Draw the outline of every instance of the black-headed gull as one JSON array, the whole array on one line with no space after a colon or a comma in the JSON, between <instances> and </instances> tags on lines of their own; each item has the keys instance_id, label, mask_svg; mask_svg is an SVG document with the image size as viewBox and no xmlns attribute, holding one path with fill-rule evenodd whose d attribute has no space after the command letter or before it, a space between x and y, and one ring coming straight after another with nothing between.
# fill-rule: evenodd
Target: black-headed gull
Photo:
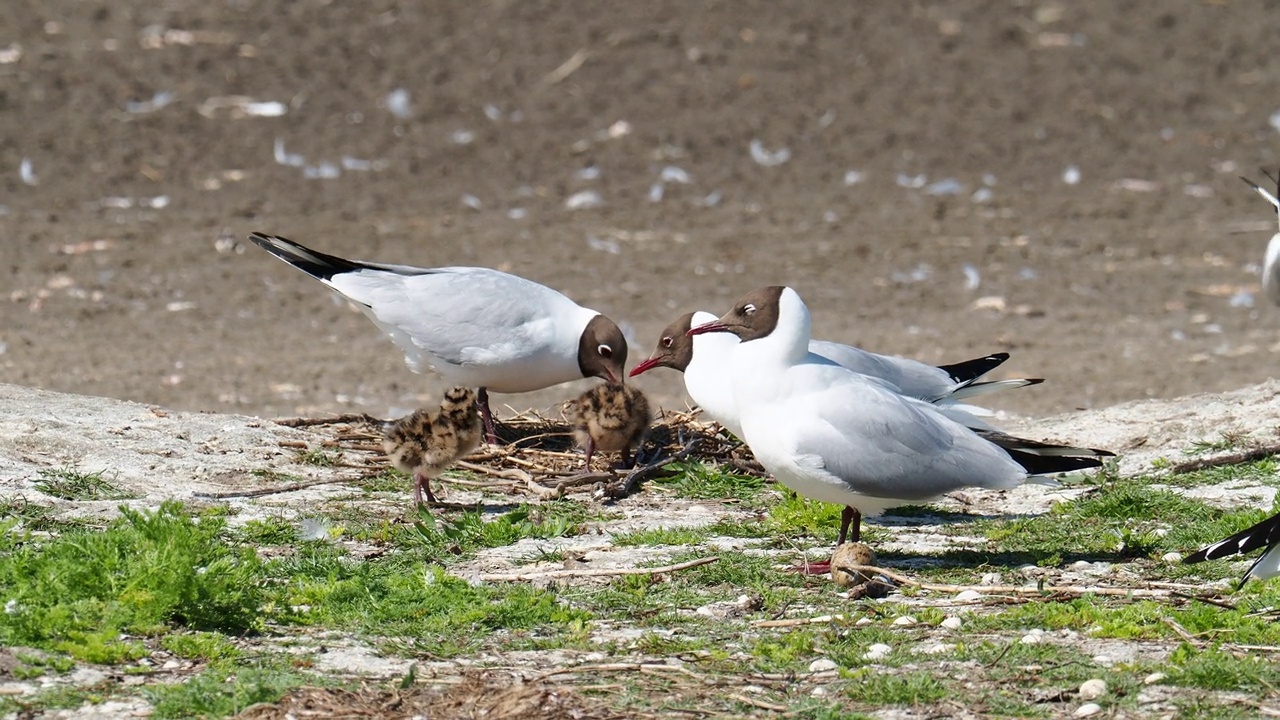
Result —
<instances>
[{"instance_id":1,"label":"black-headed gull","mask_svg":"<svg viewBox=\"0 0 1280 720\"><path fill-rule=\"evenodd\" d=\"M719 320L691 328L689 335L730 331L742 340L732 351L728 370L745 441L758 461L779 481L807 498L844 505L839 544L846 542L852 524L854 542L860 537L860 515L875 516L892 507L930 501L965 487L1009 489L1029 481L1053 484L1050 475L1100 466L1110 452L1053 445L1020 439L1001 433L972 429L948 418L939 407L899 394L889 385L808 353L810 315L800 296L791 288L772 286L750 292Z\"/></svg>"},{"instance_id":2,"label":"black-headed gull","mask_svg":"<svg viewBox=\"0 0 1280 720\"><path fill-rule=\"evenodd\" d=\"M961 400L990 392L1042 383L1042 379L1015 379L979 382L981 377L1008 359L1008 353L998 353L955 364L937 367L911 359L877 354L855 347L827 341L811 340L808 345L809 352L851 370L890 383L900 394L944 406L954 406L952 418L969 425L986 428L985 423L973 423L972 414L988 414L982 409L960 404ZM630 370L632 378L655 367L667 367L682 372L687 394L707 415L738 437L743 437L727 369L731 350L741 342L733 333L686 334L692 327L716 321L716 315L702 311L684 314L663 330L653 354Z\"/></svg>"},{"instance_id":3,"label":"black-headed gull","mask_svg":"<svg viewBox=\"0 0 1280 720\"><path fill-rule=\"evenodd\" d=\"M482 423L478 412L475 392L471 388L458 386L446 391L441 406L437 409L420 409L384 427L384 449L393 465L414 477L414 497L416 505L422 506L424 490L428 502L434 504L436 499L430 488L430 481L458 460L473 452L480 444L482 437Z\"/></svg>"},{"instance_id":4,"label":"black-headed gull","mask_svg":"<svg viewBox=\"0 0 1280 720\"><path fill-rule=\"evenodd\" d=\"M1275 304L1280 304L1280 231L1270 239L1266 252L1262 269L1262 283L1264 294ZM1277 186L1277 194L1273 194L1255 183L1243 177L1240 178L1276 207L1278 219L1280 216L1280 185L1280 171L1274 179L1264 171L1264 175Z\"/></svg>"},{"instance_id":5,"label":"black-headed gull","mask_svg":"<svg viewBox=\"0 0 1280 720\"><path fill-rule=\"evenodd\" d=\"M620 453L623 467L628 468L633 464L631 453L643 440L651 421L651 410L647 398L637 387L604 382L589 389L569 403L565 413L575 439L586 452L586 469L590 469L591 458L596 451Z\"/></svg>"},{"instance_id":6,"label":"black-headed gull","mask_svg":"<svg viewBox=\"0 0 1280 720\"><path fill-rule=\"evenodd\" d=\"M1242 531L1202 549L1183 559L1184 564L1192 564L1208 560L1213 560L1238 554L1245 554L1261 548L1267 548L1265 552L1251 565L1241 580L1241 586L1251 576L1263 580L1280 575L1280 514L1276 514Z\"/></svg>"},{"instance_id":7,"label":"black-headed gull","mask_svg":"<svg viewBox=\"0 0 1280 720\"><path fill-rule=\"evenodd\" d=\"M329 286L355 304L405 352L406 364L416 373L430 368L451 384L478 388L480 407L490 442L497 441L488 400L488 392L517 393L533 391L577 379L598 377L610 382L623 382L628 344L618 326L602 314L580 306L555 290L517 276L487 268L461 267L424 268L353 261L317 252L282 237L253 232L249 239L267 251Z\"/></svg>"}]
</instances>

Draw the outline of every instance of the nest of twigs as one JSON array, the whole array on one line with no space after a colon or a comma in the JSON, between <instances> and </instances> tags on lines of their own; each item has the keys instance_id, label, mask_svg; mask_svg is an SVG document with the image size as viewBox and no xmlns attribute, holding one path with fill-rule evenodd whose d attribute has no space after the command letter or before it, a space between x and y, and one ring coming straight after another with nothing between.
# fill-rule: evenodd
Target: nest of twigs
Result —
<instances>
[{"instance_id":1,"label":"nest of twigs","mask_svg":"<svg viewBox=\"0 0 1280 720\"><path fill-rule=\"evenodd\" d=\"M600 499L615 499L631 493L640 482L661 475L668 464L680 461L704 461L730 466L738 473L761 475L765 474L745 446L716 424L701 422L696 411L666 411L650 428L631 469L616 467L617 457L597 454L591 468L585 467L583 452L574 445L569 425L563 419L549 418L531 410L496 423L499 445L482 445L476 452L456 464L456 468L484 478L474 480L445 476L438 481L472 489L530 495L540 499L555 499L570 493L587 492ZM307 427L330 436L321 445L342 450L356 461L342 464L366 470L369 475L381 473L388 463L382 445L383 420L366 415L344 415L331 418L290 418L276 421L290 427Z\"/></svg>"}]
</instances>

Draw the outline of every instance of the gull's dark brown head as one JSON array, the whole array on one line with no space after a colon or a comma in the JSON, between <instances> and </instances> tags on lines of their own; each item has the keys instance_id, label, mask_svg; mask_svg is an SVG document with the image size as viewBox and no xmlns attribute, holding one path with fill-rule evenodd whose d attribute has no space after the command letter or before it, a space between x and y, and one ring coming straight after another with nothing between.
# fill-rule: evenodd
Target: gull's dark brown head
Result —
<instances>
[{"instance_id":1,"label":"gull's dark brown head","mask_svg":"<svg viewBox=\"0 0 1280 720\"><path fill-rule=\"evenodd\" d=\"M694 335L712 332L729 332L735 334L744 342L758 339L769 335L777 327L780 310L780 300L785 286L768 286L751 291L740 298L731 310L715 321L691 328L686 334Z\"/></svg>"},{"instance_id":2,"label":"gull's dark brown head","mask_svg":"<svg viewBox=\"0 0 1280 720\"><path fill-rule=\"evenodd\" d=\"M635 377L655 367L667 367L683 373L693 358L693 340L687 334L692 325L692 319L695 313L691 312L681 316L663 330L655 350L648 359L644 360L631 370L630 376Z\"/></svg>"},{"instance_id":3,"label":"gull's dark brown head","mask_svg":"<svg viewBox=\"0 0 1280 720\"><path fill-rule=\"evenodd\" d=\"M611 383L622 383L625 378L624 369L627 356L627 343L621 331L615 323L602 315L595 315L587 325L580 338L578 357L579 368L584 378L597 377Z\"/></svg>"}]
</instances>

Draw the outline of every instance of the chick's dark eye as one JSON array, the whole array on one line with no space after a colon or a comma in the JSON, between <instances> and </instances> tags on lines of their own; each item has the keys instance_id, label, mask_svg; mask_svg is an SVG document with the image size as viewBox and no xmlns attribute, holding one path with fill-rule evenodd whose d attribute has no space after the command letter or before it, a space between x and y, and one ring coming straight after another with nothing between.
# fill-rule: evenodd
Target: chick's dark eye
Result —
<instances>
[{"instance_id":1,"label":"chick's dark eye","mask_svg":"<svg viewBox=\"0 0 1280 720\"><path fill-rule=\"evenodd\" d=\"M670 336L664 336L661 340L661 344L663 348L668 348L672 347L673 343L673 338Z\"/></svg>"},{"instance_id":2,"label":"chick's dark eye","mask_svg":"<svg viewBox=\"0 0 1280 720\"><path fill-rule=\"evenodd\" d=\"M742 308L743 314L750 316L756 312L756 306L753 304L745 304Z\"/></svg>"},{"instance_id":3,"label":"chick's dark eye","mask_svg":"<svg viewBox=\"0 0 1280 720\"><path fill-rule=\"evenodd\" d=\"M600 355L605 358L611 358L613 351L609 345L605 344L600 344L597 349Z\"/></svg>"}]
</instances>

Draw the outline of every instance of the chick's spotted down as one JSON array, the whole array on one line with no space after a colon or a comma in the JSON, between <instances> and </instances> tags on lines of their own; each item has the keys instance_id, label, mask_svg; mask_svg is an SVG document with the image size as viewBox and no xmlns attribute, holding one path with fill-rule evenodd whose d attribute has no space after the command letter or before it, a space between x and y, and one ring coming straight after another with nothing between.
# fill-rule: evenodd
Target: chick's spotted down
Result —
<instances>
[{"instance_id":1,"label":"chick's spotted down","mask_svg":"<svg viewBox=\"0 0 1280 720\"><path fill-rule=\"evenodd\" d=\"M435 503L436 499L430 487L430 480L476 449L482 440L483 426L474 390L466 387L455 387L446 391L442 404L438 409L426 408L420 409L388 425L385 430L384 447L392 464L400 470L413 475L415 504L422 505L424 488L428 503Z\"/></svg>"},{"instance_id":2,"label":"chick's spotted down","mask_svg":"<svg viewBox=\"0 0 1280 720\"><path fill-rule=\"evenodd\" d=\"M638 388L622 384L604 383L593 387L568 404L566 415L576 442L586 451L586 468L590 467L591 458L596 451L621 453L623 467L632 466L632 450L641 443L650 423L651 412L648 400Z\"/></svg>"}]
</instances>

